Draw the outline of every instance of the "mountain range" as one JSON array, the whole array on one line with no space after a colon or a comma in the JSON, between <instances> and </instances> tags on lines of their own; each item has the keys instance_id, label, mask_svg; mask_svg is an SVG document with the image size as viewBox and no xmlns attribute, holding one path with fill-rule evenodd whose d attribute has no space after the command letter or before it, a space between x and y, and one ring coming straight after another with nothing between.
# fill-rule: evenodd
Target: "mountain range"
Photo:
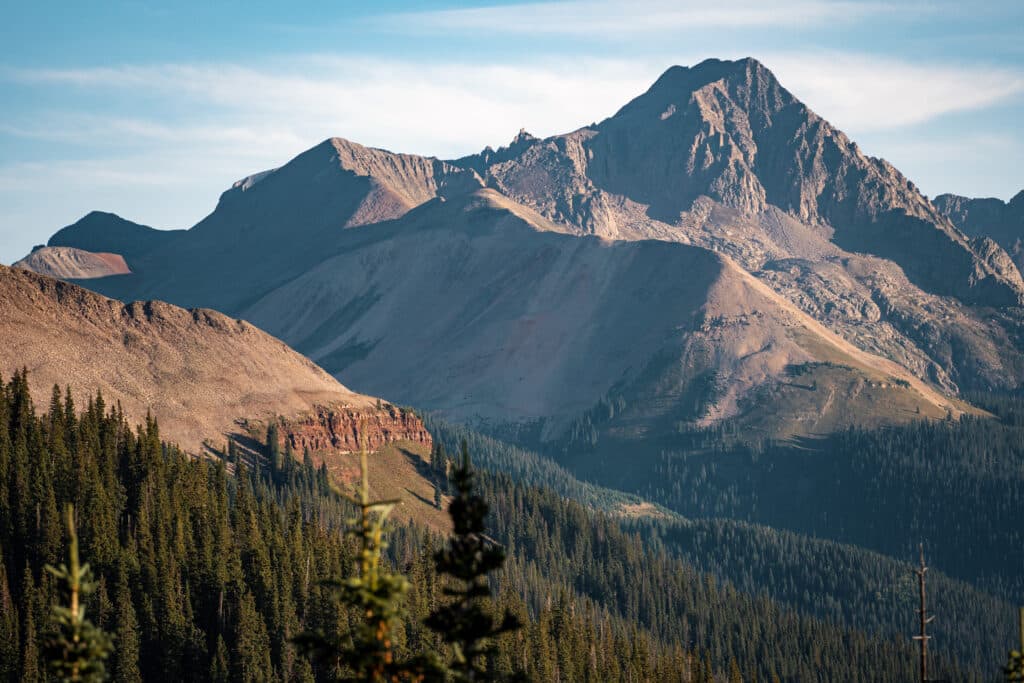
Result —
<instances>
[{"instance_id":1,"label":"mountain range","mask_svg":"<svg viewBox=\"0 0 1024 683\"><path fill-rule=\"evenodd\" d=\"M158 299L182 306L214 308L272 333L357 390L479 425L528 425L547 439L557 439L597 408L610 412L600 429L638 439L731 421L765 436L824 433L853 424L872 426L976 411L959 397L964 390L1016 389L1024 375L1024 282L1014 261L1013 214L1021 202L1008 204L1002 233L973 202L941 198L933 203L886 161L867 156L842 133L789 93L761 63L748 59L670 68L645 92L601 123L541 140L523 131L506 147L448 161L369 148L341 138L328 139L279 168L248 176L223 193L214 212L188 230L161 231L97 212L62 230L17 266L64 277L119 300ZM108 267L70 267L99 260Z\"/></svg>"},{"instance_id":2,"label":"mountain range","mask_svg":"<svg viewBox=\"0 0 1024 683\"><path fill-rule=\"evenodd\" d=\"M273 596L304 595L328 567L315 553L328 552L343 576L352 558L333 549L348 513L330 484L347 489L358 472L355 450L367 446L372 497L399 502L390 558L411 577L411 610L424 609L434 580L420 561L452 526L444 510L452 454L465 447L479 471L495 540L508 548L504 592L521 600L541 657L521 646L521 657L559 663L536 680L567 680L576 649L597 666L590 640L555 630L568 613L600 630L642 631L677 647L679 680L694 677L679 645L733 680L906 679L918 664L907 637L918 599L908 560L922 540L930 562L928 609L935 612L933 666L953 681L994 677L1023 594L1021 530L1024 349L1024 192L1007 202L943 195L931 201L886 161L871 157L788 92L762 64L748 59L671 68L646 92L600 123L542 140L522 130L507 146L452 160L394 153L331 137L277 168L243 178L222 194L214 212L188 230L158 230L99 210L60 230L12 267L0 267L0 371L6 441L0 439L1 503L21 525L0 562L0 595L58 509L51 489L79 494L86 524L125 519L131 551L143 557L164 544L136 541L131 519L164 519L140 510L181 508L191 521L165 525L153 538L187 538L201 509L241 525L240 541L192 531L173 572L199 557L226 562L241 572L231 585L255 595L275 665L291 666L283 640L318 612ZM134 596L148 649L135 657L143 667L178 641L156 628L173 605L186 605L208 636L223 631L224 587L202 589L206 570L177 577L170 592L143 590ZM46 440L72 407L42 410L32 431L23 422L57 385L86 409L66 448L49 453ZM150 497L135 494L141 448L151 448ZM138 449L115 453L127 442L121 417L140 428ZM226 628L234 663L247 627ZM214 675L206 653L178 658ZM153 417L166 444L143 445ZM205 487L241 510L202 502ZM81 474L103 476L122 476L79 489ZM114 414L105 422L95 408L97 391ZM605 652L644 660L637 645ZM218 551L185 553L187 542ZM172 482L191 470L187 490ZM291 582L302 590L264 591Z\"/></svg>"}]
</instances>

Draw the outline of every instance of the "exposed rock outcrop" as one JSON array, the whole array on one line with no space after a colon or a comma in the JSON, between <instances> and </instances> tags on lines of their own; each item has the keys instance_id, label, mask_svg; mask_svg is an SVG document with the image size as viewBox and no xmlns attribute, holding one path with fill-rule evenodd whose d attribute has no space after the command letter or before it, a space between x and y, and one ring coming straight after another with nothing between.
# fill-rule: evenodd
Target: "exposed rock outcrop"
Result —
<instances>
[{"instance_id":1,"label":"exposed rock outcrop","mask_svg":"<svg viewBox=\"0 0 1024 683\"><path fill-rule=\"evenodd\" d=\"M941 195L935 198L933 205L968 236L991 238L1009 253L1019 270L1024 270L1024 190L1007 202L994 198L970 198L949 194Z\"/></svg>"},{"instance_id":2,"label":"exposed rock outcrop","mask_svg":"<svg viewBox=\"0 0 1024 683\"><path fill-rule=\"evenodd\" d=\"M317 405L311 411L292 417L282 417L278 419L280 444L282 448L289 442L296 454L300 455L307 449L312 453L356 453L364 444L368 451L376 451L388 444L403 441L422 445L429 449L432 445L432 439L420 418L413 411L388 404L378 406L367 406L357 407L342 405L327 406Z\"/></svg>"}]
</instances>

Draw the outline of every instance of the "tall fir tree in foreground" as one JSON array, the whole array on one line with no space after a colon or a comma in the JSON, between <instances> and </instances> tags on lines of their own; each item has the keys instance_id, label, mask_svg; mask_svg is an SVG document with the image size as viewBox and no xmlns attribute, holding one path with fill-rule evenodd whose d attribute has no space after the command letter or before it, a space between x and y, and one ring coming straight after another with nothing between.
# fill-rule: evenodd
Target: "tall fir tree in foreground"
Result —
<instances>
[{"instance_id":1,"label":"tall fir tree in foreground","mask_svg":"<svg viewBox=\"0 0 1024 683\"><path fill-rule=\"evenodd\" d=\"M437 572L452 580L443 593L453 599L449 604L440 607L425 620L426 625L439 634L452 647L453 659L447 665L452 679L460 683L474 681L522 680L520 676L504 677L495 673L490 665L496 654L495 638L521 627L520 619L507 610L499 620L494 615L488 575L502 567L505 560L505 550L486 537L486 521L490 506L476 491L475 478L466 442L462 441L461 462L452 472L451 479L454 494L448 507L453 526L453 534L445 546L434 555Z\"/></svg>"},{"instance_id":2,"label":"tall fir tree in foreground","mask_svg":"<svg viewBox=\"0 0 1024 683\"><path fill-rule=\"evenodd\" d=\"M66 592L67 605L59 604L53 606L51 618L52 631L44 641L43 656L48 669L55 679L63 682L88 683L105 681L107 677L105 663L113 648L112 638L85 618L84 598L95 589L88 563L81 565L79 561L77 533L75 529L74 508L70 503L66 505L66 518L69 540L69 565L62 564L59 569L47 564L46 569L51 573Z\"/></svg>"},{"instance_id":3,"label":"tall fir tree in foreground","mask_svg":"<svg viewBox=\"0 0 1024 683\"><path fill-rule=\"evenodd\" d=\"M1009 660L1007 665L1004 669L1007 681L1024 681L1024 607L1021 607L1019 611L1020 646L1018 650L1011 651L1009 655Z\"/></svg>"},{"instance_id":4,"label":"tall fir tree in foreground","mask_svg":"<svg viewBox=\"0 0 1024 683\"><path fill-rule=\"evenodd\" d=\"M394 639L400 625L404 600L410 586L403 575L387 571L382 565L382 555L388 546L384 534L387 517L400 500L370 500L366 445L361 442L360 453L361 481L356 498L352 499L357 508L357 516L349 521L349 533L355 537L359 546L356 575L344 580L328 580L320 583L338 591L340 602L356 609L362 619L350 639L336 633L328 635L321 631L302 633L293 640L302 653L329 667L337 681L380 683L404 681L442 680L442 671L430 657L422 655L404 663L397 660ZM361 424L358 432L364 432Z\"/></svg>"}]
</instances>

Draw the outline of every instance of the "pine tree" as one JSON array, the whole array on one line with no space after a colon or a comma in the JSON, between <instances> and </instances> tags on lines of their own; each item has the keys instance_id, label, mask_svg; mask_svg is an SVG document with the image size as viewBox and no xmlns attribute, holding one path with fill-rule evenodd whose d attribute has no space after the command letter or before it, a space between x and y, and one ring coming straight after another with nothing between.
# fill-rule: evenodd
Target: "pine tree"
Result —
<instances>
[{"instance_id":1,"label":"pine tree","mask_svg":"<svg viewBox=\"0 0 1024 683\"><path fill-rule=\"evenodd\" d=\"M434 555L437 573L450 577L458 586L446 587L444 593L455 600L433 612L425 621L428 627L441 635L444 641L452 646L453 660L447 665L456 681L492 681L501 678L486 667L487 659L494 654L493 638L521 627L520 621L508 610L498 622L490 611L491 591L487 579L488 574L501 568L505 560L505 550L487 539L485 524L489 509L484 499L476 493L473 471L467 445L463 441L460 465L453 471L451 479L455 494L448 506L453 525L453 534L446 546Z\"/></svg>"},{"instance_id":2,"label":"pine tree","mask_svg":"<svg viewBox=\"0 0 1024 683\"><path fill-rule=\"evenodd\" d=\"M276 418L268 427L267 431L266 444L267 451L272 471L276 476L280 473L283 467L283 459L280 444L279 430Z\"/></svg>"},{"instance_id":3,"label":"pine tree","mask_svg":"<svg viewBox=\"0 0 1024 683\"><path fill-rule=\"evenodd\" d=\"M67 591L68 606L54 605L52 609L51 624L53 631L45 640L43 656L51 673L57 680L89 683L106 679L105 661L113 648L110 636L93 625L85 616L84 597L95 589L88 563L79 565L78 542L74 519L74 508L69 503L66 507L66 517L69 539L69 566L62 564L59 569L47 564L47 569Z\"/></svg>"},{"instance_id":4,"label":"pine tree","mask_svg":"<svg viewBox=\"0 0 1024 683\"><path fill-rule=\"evenodd\" d=\"M246 683L260 683L271 680L270 642L265 622L257 610L252 594L246 591L240 598L235 649L234 680Z\"/></svg>"},{"instance_id":5,"label":"pine tree","mask_svg":"<svg viewBox=\"0 0 1024 683\"><path fill-rule=\"evenodd\" d=\"M387 547L384 537L386 519L399 500L371 500L368 477L368 458L364 442L360 444L361 481L357 498L351 500L357 507L357 517L349 520L349 533L354 536L359 544L356 575L345 580L328 580L321 584L338 591L341 603L355 608L360 620L348 645L338 633L306 632L293 639L302 654L321 661L328 666L339 681L363 681L377 683L407 680L440 680L440 670L429 657L420 657L408 662L397 661L393 639L401 625L402 604L409 587L408 581L400 574L388 572L381 566L382 554ZM341 674L346 669L353 671L351 676ZM365 432L360 424L359 434Z\"/></svg>"},{"instance_id":6,"label":"pine tree","mask_svg":"<svg viewBox=\"0 0 1024 683\"><path fill-rule=\"evenodd\" d=\"M18 624L18 612L11 594L7 575L6 566L1 552L0 555L0 682L12 682L17 680L20 638Z\"/></svg>"},{"instance_id":7,"label":"pine tree","mask_svg":"<svg viewBox=\"0 0 1024 683\"><path fill-rule=\"evenodd\" d=\"M117 646L114 651L113 662L113 682L118 683L141 683L142 678L139 669L139 646L138 623L132 599L132 594L128 584L126 567L122 566L118 579L116 591L116 638Z\"/></svg>"},{"instance_id":8,"label":"pine tree","mask_svg":"<svg viewBox=\"0 0 1024 683\"><path fill-rule=\"evenodd\" d=\"M35 625L34 606L35 589L30 572L26 565L23 602L25 606L25 614L23 622L22 635L23 642L21 666L21 683L36 683L41 680L39 661L39 651L37 645L37 630Z\"/></svg>"},{"instance_id":9,"label":"pine tree","mask_svg":"<svg viewBox=\"0 0 1024 683\"><path fill-rule=\"evenodd\" d=\"M1021 607L1019 613L1020 643L1020 648L1010 652L1008 663L1004 670L1007 681L1024 681L1024 607Z\"/></svg>"},{"instance_id":10,"label":"pine tree","mask_svg":"<svg viewBox=\"0 0 1024 683\"><path fill-rule=\"evenodd\" d=\"M222 636L218 633L215 652L211 662L209 680L213 683L228 683L230 680L230 673L227 648Z\"/></svg>"}]
</instances>

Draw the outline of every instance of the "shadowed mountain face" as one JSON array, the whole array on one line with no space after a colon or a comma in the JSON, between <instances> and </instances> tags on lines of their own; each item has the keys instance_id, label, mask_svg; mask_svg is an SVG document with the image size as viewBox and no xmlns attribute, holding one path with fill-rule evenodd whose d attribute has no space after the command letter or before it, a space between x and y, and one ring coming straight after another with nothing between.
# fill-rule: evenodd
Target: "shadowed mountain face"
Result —
<instances>
[{"instance_id":1,"label":"shadowed mountain face","mask_svg":"<svg viewBox=\"0 0 1024 683\"><path fill-rule=\"evenodd\" d=\"M1007 202L994 198L979 198L975 199L949 194L940 195L934 199L935 207L967 235L978 238L991 238L1010 254L1018 268L1024 268L1024 199L1024 190Z\"/></svg>"},{"instance_id":2,"label":"shadowed mountain face","mask_svg":"<svg viewBox=\"0 0 1024 683\"><path fill-rule=\"evenodd\" d=\"M112 213L92 211L75 223L60 230L51 237L46 246L76 248L84 251L103 253L117 252L126 259L133 259L149 252L166 247L180 237L184 230L160 230L128 221Z\"/></svg>"},{"instance_id":3,"label":"shadowed mountain face","mask_svg":"<svg viewBox=\"0 0 1024 683\"><path fill-rule=\"evenodd\" d=\"M892 422L962 407L941 396L965 388L1017 387L1024 375L1020 274L1006 252L992 240L965 235L887 162L864 156L852 142L792 96L756 60L708 61L691 68L672 67L644 94L598 125L542 140L521 132L510 146L449 162L367 148L342 139L327 140L278 169L244 179L223 194L215 211L193 228L156 244L145 230L131 229L130 240L129 275L83 281L84 285L120 299L161 298L183 306L207 305L250 320L285 340L357 388L465 420L540 421L552 437L582 413L613 396L620 407L615 428L637 435L734 418L773 433L828 431L843 424ZM92 232L72 226L55 236L65 246L125 253Z\"/></svg>"}]
</instances>

